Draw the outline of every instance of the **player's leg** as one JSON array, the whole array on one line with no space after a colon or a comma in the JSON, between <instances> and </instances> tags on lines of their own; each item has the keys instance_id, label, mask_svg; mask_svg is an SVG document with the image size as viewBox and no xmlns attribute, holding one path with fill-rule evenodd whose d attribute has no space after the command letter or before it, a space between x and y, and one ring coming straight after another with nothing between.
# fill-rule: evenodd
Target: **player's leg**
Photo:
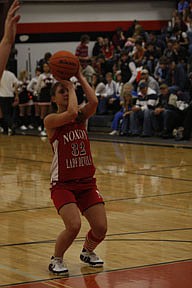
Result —
<instances>
[{"instance_id":1,"label":"player's leg","mask_svg":"<svg viewBox=\"0 0 192 288\"><path fill-rule=\"evenodd\" d=\"M84 211L83 215L85 216L89 223L91 228L88 233L87 233L82 252L81 251L80 259L84 262L88 263L92 266L95 267L99 267L103 266L103 260L101 259L93 252L98 245L102 242L105 237L107 229L107 219L106 214L105 207L103 203L99 203L97 204L92 206L86 210Z\"/></svg>"},{"instance_id":2,"label":"player's leg","mask_svg":"<svg viewBox=\"0 0 192 288\"><path fill-rule=\"evenodd\" d=\"M67 250L74 240L79 232L81 226L81 222L79 210L76 203L76 200L72 192L64 189L63 185L57 184L59 185L54 185L51 189L51 197L56 208L63 221L65 227L63 231L58 235L55 246L55 250L54 255L51 259L51 262L49 266L50 271L56 274L65 274L69 272L63 261L64 254L66 250Z\"/></svg>"},{"instance_id":3,"label":"player's leg","mask_svg":"<svg viewBox=\"0 0 192 288\"><path fill-rule=\"evenodd\" d=\"M81 226L81 222L80 218L79 211L76 204L75 203L71 203L63 206L59 211L59 213L64 223L65 227L65 228L58 236L56 241L55 248L54 256L52 256L50 265L49 266L49 270L55 274L64 274L68 273L68 270L66 266L63 261L64 254L76 237L79 232Z\"/></svg>"},{"instance_id":4,"label":"player's leg","mask_svg":"<svg viewBox=\"0 0 192 288\"><path fill-rule=\"evenodd\" d=\"M79 210L76 204L77 203L72 203L65 205L59 210L59 214L64 222L65 228L59 235L57 238L55 248L55 256L58 257L63 257L64 254L66 250L67 250L74 240L79 232L81 227L81 222Z\"/></svg>"}]
</instances>

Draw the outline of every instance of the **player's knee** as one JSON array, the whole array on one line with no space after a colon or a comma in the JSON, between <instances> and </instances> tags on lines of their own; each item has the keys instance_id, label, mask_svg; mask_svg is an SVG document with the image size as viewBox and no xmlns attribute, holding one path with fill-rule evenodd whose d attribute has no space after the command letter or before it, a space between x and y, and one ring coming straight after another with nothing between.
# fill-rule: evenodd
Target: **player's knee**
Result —
<instances>
[{"instance_id":1,"label":"player's knee","mask_svg":"<svg viewBox=\"0 0 192 288\"><path fill-rule=\"evenodd\" d=\"M71 224L67 226L69 227L66 227L68 231L72 236L76 237L79 232L81 228L81 222L79 221L74 221L70 223Z\"/></svg>"}]
</instances>

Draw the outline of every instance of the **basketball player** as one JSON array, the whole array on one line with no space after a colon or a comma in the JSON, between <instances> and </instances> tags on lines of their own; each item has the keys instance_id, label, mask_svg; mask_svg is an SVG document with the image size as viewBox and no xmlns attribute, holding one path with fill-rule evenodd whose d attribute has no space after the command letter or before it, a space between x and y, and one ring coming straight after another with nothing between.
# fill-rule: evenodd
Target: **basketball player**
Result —
<instances>
[{"instance_id":1,"label":"basketball player","mask_svg":"<svg viewBox=\"0 0 192 288\"><path fill-rule=\"evenodd\" d=\"M85 217L89 223L90 229L86 237L80 257L82 261L94 267L103 267L103 262L94 252L95 248L104 239L107 228L107 222L103 199L98 190L96 184L96 180L94 177L95 169L91 155L90 146L85 125L85 121L96 112L98 101L93 90L81 73L79 68L77 78L82 87L87 99L86 105L78 110L77 99L73 83L65 80L56 83L53 87L53 96L52 100L56 103L58 109L57 113L50 114L45 117L44 122L53 151L53 160L51 168L51 197L57 210L63 221L65 228L59 235L56 241L54 256L52 256L49 270L55 274L63 274L68 273L68 269L65 265L63 261L64 254L79 233L81 224L79 210Z\"/></svg>"},{"instance_id":2,"label":"basketball player","mask_svg":"<svg viewBox=\"0 0 192 288\"><path fill-rule=\"evenodd\" d=\"M8 12L5 22L5 28L3 37L1 42L0 43L0 80L2 76L2 74L6 66L11 49L12 46L15 40L16 31L16 27L18 22L20 18L20 15L15 15L15 14L18 10L20 8L19 1L17 0L15 0L11 6Z\"/></svg>"}]
</instances>

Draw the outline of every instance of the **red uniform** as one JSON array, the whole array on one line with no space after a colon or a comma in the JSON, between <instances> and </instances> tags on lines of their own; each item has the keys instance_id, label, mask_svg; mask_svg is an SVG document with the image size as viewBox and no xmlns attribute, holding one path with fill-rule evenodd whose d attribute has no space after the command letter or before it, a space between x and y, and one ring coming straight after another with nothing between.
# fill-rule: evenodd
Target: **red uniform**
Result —
<instances>
[{"instance_id":1,"label":"red uniform","mask_svg":"<svg viewBox=\"0 0 192 288\"><path fill-rule=\"evenodd\" d=\"M51 190L52 194L52 199L55 205L58 210L65 204L73 202L77 204L82 212L91 206L97 203L103 202L103 200L97 189L96 183L96 179L93 177L95 173L95 169L90 149L90 144L84 123L73 122L62 126L56 129L56 131L50 142L51 143L54 155L51 167L51 180L52 186Z\"/></svg>"}]
</instances>

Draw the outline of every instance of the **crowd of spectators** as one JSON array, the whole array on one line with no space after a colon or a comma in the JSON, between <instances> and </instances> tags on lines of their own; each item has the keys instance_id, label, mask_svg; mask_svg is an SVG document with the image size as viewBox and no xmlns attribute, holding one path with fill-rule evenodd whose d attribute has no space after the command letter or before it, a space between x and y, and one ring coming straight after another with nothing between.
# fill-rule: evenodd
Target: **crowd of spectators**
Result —
<instances>
[{"instance_id":1,"label":"crowd of spectators","mask_svg":"<svg viewBox=\"0 0 192 288\"><path fill-rule=\"evenodd\" d=\"M112 36L99 36L96 40L90 55L89 46L90 38L88 34L82 35L75 52L79 59L85 77L94 89L99 101L97 115L113 114L112 130L109 134L116 135L150 137L154 135L166 138L174 137L178 140L189 140L191 135L192 95L192 1L180 0L171 18L163 29L157 32L145 31L139 21L135 20L126 32L119 26L114 32ZM35 77L29 82L26 71L22 71L18 81L14 80L15 98L11 97L9 103L14 111L18 108L18 116L11 121L3 116L5 105L0 105L0 126L6 135L11 128L13 135L15 126L24 130L37 128L42 136L46 135L43 124L44 116L51 111L51 86L55 81L49 70L48 63L51 53L47 52L39 62ZM72 80L76 88L79 104L85 101L82 89L74 76ZM0 83L8 81L5 74ZM0 98L2 88L0 84Z\"/></svg>"}]
</instances>

